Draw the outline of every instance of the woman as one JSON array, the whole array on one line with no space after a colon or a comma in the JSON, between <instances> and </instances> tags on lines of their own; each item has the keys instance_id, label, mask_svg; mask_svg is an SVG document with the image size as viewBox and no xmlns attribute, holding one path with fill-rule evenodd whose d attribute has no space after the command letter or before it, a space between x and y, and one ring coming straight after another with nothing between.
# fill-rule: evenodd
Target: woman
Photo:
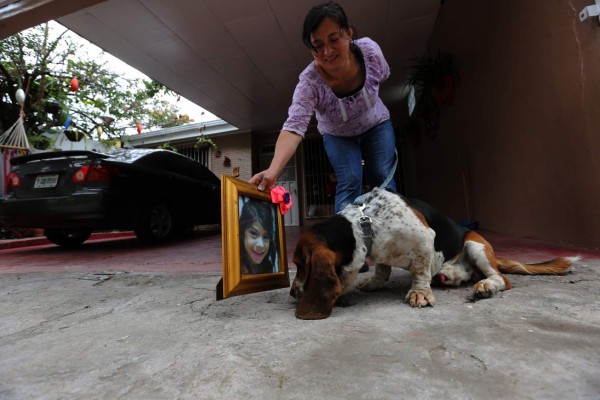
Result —
<instances>
[{"instance_id":1,"label":"woman","mask_svg":"<svg viewBox=\"0 0 600 400\"><path fill-rule=\"evenodd\" d=\"M379 84L389 78L389 68L379 46L369 38L353 40L354 30L349 24L344 11L337 3L331 1L313 7L305 18L302 37L305 44L311 51L314 60L301 74L293 96L287 119L277 141L274 156L269 168L253 176L248 182L258 185L259 191L271 187L296 151L305 134L311 118L314 112L318 123L317 128L322 135L325 149L337 179L334 211L339 212L362 193L362 163L364 159L368 182L372 186L378 186L383 182L392 168L395 156L395 138L388 110L379 97ZM387 189L397 192L394 180L388 184Z\"/></svg>"},{"instance_id":2,"label":"woman","mask_svg":"<svg viewBox=\"0 0 600 400\"><path fill-rule=\"evenodd\" d=\"M276 272L277 268L274 219L273 216L273 210L268 203L250 199L243 205L240 217L240 240L241 262L241 275L252 274L272 273Z\"/></svg>"}]
</instances>

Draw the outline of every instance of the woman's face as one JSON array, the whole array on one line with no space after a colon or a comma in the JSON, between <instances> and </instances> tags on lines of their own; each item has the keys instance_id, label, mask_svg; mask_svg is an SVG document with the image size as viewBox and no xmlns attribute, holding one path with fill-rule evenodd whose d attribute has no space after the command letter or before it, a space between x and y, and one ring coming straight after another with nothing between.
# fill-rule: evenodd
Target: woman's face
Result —
<instances>
[{"instance_id":1,"label":"woman's face","mask_svg":"<svg viewBox=\"0 0 600 400\"><path fill-rule=\"evenodd\" d=\"M244 231L244 247L251 261L255 264L261 264L269 250L270 236L269 234L258 221L255 221Z\"/></svg>"},{"instance_id":2,"label":"woman's face","mask_svg":"<svg viewBox=\"0 0 600 400\"><path fill-rule=\"evenodd\" d=\"M350 28L350 33L344 32L341 28L338 23L329 18L325 18L317 28L316 30L311 33L311 42L314 49L312 53L317 64L328 72L332 72L344 65L348 60L350 56L350 44L352 31Z\"/></svg>"}]
</instances>

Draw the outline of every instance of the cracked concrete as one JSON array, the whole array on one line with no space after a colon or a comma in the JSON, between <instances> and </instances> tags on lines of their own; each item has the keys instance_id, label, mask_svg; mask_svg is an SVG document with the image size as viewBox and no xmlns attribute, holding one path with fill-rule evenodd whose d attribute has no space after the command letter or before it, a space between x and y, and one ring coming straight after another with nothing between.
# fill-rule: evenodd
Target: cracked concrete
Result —
<instances>
[{"instance_id":1,"label":"cracked concrete","mask_svg":"<svg viewBox=\"0 0 600 400\"><path fill-rule=\"evenodd\" d=\"M351 292L347 307L336 307L331 318L319 321L304 321L294 318L295 305L286 288L215 301L215 289L220 273L118 273L103 281L82 279L86 273L51 273L3 274L0 281L0 399L220 399L224 398L297 399L392 399L405 398L594 399L600 397L600 261L584 262L567 276L510 276L515 287L490 299L473 302L469 287L434 290L438 302L434 308L412 309L402 301L411 281L406 271L393 271L391 279L381 291L373 293Z\"/></svg>"}]
</instances>

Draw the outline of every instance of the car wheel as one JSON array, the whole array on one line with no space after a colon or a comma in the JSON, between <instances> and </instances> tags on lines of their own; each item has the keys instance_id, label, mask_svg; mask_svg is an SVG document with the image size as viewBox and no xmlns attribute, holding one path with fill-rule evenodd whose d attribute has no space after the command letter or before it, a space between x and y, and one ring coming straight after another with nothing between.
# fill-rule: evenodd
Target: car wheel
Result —
<instances>
[{"instance_id":1,"label":"car wheel","mask_svg":"<svg viewBox=\"0 0 600 400\"><path fill-rule=\"evenodd\" d=\"M134 230L136 235L141 242L155 242L167 239L173 234L174 225L173 216L168 206L163 202L158 201L146 207L142 210L136 227Z\"/></svg>"},{"instance_id":2,"label":"car wheel","mask_svg":"<svg viewBox=\"0 0 600 400\"><path fill-rule=\"evenodd\" d=\"M80 230L58 229L44 229L44 234L49 241L53 243L61 246L70 247L75 247L80 245L84 242L89 238L91 234L91 230Z\"/></svg>"}]
</instances>

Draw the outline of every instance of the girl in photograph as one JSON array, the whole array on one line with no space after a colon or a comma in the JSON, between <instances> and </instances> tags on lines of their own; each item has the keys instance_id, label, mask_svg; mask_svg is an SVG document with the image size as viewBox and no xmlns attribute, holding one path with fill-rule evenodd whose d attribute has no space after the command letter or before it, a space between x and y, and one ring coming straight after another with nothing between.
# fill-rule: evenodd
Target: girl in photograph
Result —
<instances>
[{"instance_id":1,"label":"girl in photograph","mask_svg":"<svg viewBox=\"0 0 600 400\"><path fill-rule=\"evenodd\" d=\"M278 271L277 258L277 248L275 239L276 235L274 212L272 205L265 202L252 199L248 199L241 207L240 221L240 241L241 263L241 271L242 275L272 273Z\"/></svg>"}]
</instances>

